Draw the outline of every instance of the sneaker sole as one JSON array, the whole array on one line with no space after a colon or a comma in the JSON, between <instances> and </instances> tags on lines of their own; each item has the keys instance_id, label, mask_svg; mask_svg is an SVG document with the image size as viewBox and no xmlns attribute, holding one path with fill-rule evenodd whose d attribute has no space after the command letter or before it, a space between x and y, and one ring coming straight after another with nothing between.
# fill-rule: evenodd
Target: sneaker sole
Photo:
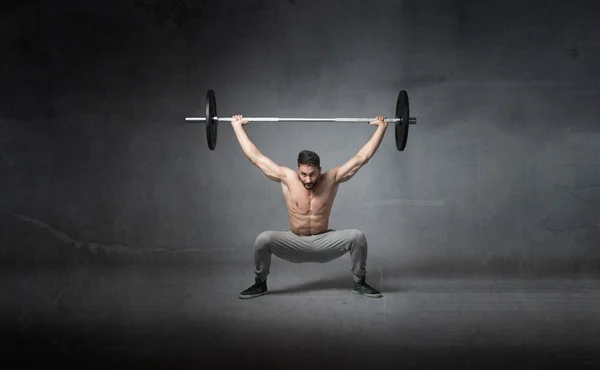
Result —
<instances>
[{"instance_id":1,"label":"sneaker sole","mask_svg":"<svg viewBox=\"0 0 600 370\"><path fill-rule=\"evenodd\" d=\"M362 295L366 297L373 298L380 298L384 296L381 294L377 294L377 295L365 293L358 292L353 290L352 292L355 294L360 295Z\"/></svg>"},{"instance_id":2,"label":"sneaker sole","mask_svg":"<svg viewBox=\"0 0 600 370\"><path fill-rule=\"evenodd\" d=\"M253 295L241 295L240 293L239 298L242 299L250 299L255 298L266 294L269 292L264 292L262 293L261 293Z\"/></svg>"}]
</instances>

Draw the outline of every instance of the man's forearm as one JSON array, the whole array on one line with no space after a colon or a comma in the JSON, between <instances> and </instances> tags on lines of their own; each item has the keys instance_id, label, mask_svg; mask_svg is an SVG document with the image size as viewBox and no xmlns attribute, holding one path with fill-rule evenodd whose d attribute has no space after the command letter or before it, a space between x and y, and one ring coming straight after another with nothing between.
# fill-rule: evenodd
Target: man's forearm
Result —
<instances>
[{"instance_id":1,"label":"man's forearm","mask_svg":"<svg viewBox=\"0 0 600 370\"><path fill-rule=\"evenodd\" d=\"M371 138L356 155L361 158L366 162L370 160L370 159L375 153L378 149L386 131L387 125L379 125L376 131Z\"/></svg>"},{"instance_id":2,"label":"man's forearm","mask_svg":"<svg viewBox=\"0 0 600 370\"><path fill-rule=\"evenodd\" d=\"M253 162L260 153L256 146L251 142L246 133L242 125L233 125L233 129L244 154Z\"/></svg>"}]
</instances>

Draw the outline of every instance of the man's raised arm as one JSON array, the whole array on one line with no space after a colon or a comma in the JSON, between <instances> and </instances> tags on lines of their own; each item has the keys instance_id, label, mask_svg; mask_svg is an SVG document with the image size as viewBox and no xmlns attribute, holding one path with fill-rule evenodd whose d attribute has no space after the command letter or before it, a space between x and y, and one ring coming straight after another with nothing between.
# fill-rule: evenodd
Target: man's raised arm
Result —
<instances>
[{"instance_id":1,"label":"man's raised arm","mask_svg":"<svg viewBox=\"0 0 600 370\"><path fill-rule=\"evenodd\" d=\"M338 183L342 183L347 181L355 175L361 167L365 165L373 156L378 149L383 138L388 125L383 116L377 116L375 121L370 122L371 125L376 125L377 129L368 142L360 149L358 153L347 162L335 170L335 181Z\"/></svg>"},{"instance_id":2,"label":"man's raised arm","mask_svg":"<svg viewBox=\"0 0 600 370\"><path fill-rule=\"evenodd\" d=\"M262 154L255 145L251 142L242 126L248 123L247 121L243 120L243 116L239 115L234 115L231 123L239 143L243 152L250 161L256 166L270 179L277 182L284 181L286 173L285 170L270 159Z\"/></svg>"}]
</instances>

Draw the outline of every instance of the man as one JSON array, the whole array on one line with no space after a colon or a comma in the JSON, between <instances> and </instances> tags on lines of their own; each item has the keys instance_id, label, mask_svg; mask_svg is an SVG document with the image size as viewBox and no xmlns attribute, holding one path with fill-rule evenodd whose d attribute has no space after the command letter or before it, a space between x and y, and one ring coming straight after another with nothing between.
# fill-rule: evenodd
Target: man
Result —
<instances>
[{"instance_id":1,"label":"man","mask_svg":"<svg viewBox=\"0 0 600 370\"><path fill-rule=\"evenodd\" d=\"M362 149L346 163L322 173L319 156L314 152L306 150L299 153L297 162L298 166L297 171L279 165L261 153L249 139L243 128L248 122L243 120L243 115L234 115L231 124L243 151L249 160L262 171L267 178L280 183L287 206L290 220L290 229L286 231L265 231L258 236L254 244L255 284L240 293L239 297L245 299L257 297L267 293L267 277L270 271L272 254L285 260L296 263L307 262L325 263L333 260L349 252L354 283L352 292L369 297L382 298L381 293L366 283L366 264L368 245L364 234L358 229L334 230L328 228L331 210L339 185L349 180L370 160L377 150L384 136L388 124L383 116L378 116L370 124L378 127L372 137Z\"/></svg>"}]
</instances>

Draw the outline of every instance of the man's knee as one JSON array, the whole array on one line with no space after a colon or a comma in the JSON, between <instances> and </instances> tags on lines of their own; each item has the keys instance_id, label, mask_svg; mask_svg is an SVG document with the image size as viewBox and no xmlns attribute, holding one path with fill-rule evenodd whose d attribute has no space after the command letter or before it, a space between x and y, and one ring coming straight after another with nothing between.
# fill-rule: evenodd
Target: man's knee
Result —
<instances>
[{"instance_id":1,"label":"man's knee","mask_svg":"<svg viewBox=\"0 0 600 370\"><path fill-rule=\"evenodd\" d=\"M255 249L261 249L266 247L270 244L273 239L273 234L275 234L271 231L264 231L258 235L255 241L254 245Z\"/></svg>"},{"instance_id":2,"label":"man's knee","mask_svg":"<svg viewBox=\"0 0 600 370\"><path fill-rule=\"evenodd\" d=\"M357 245L361 247L365 247L367 246L367 242L365 234L360 230L358 229L352 229L353 235L353 240Z\"/></svg>"}]
</instances>

